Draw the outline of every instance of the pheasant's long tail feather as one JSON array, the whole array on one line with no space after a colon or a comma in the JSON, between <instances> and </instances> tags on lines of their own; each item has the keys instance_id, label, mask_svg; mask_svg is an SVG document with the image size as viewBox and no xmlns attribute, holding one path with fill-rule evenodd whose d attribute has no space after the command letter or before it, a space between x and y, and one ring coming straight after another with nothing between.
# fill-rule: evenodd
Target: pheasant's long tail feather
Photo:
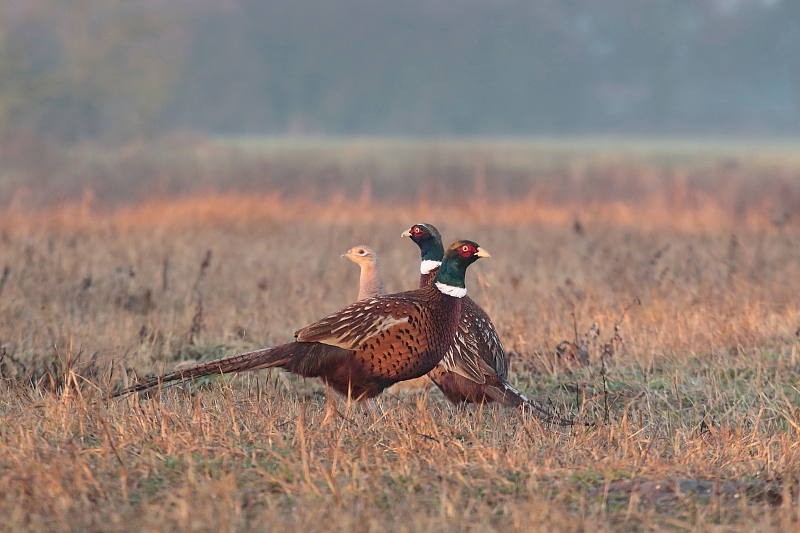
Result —
<instances>
[{"instance_id":1,"label":"pheasant's long tail feather","mask_svg":"<svg viewBox=\"0 0 800 533\"><path fill-rule=\"evenodd\" d=\"M584 421L578 419L566 418L558 415L549 409L530 399L505 381L499 378L500 384L497 386L486 386L486 393L493 400L509 407L522 407L530 409L541 421L548 423L563 426L592 425Z\"/></svg>"},{"instance_id":2,"label":"pheasant's long tail feather","mask_svg":"<svg viewBox=\"0 0 800 533\"><path fill-rule=\"evenodd\" d=\"M148 378L130 387L114 393L112 397L117 397L132 393L146 390L159 385L163 385L204 376L241 372L270 368L286 364L293 357L295 343L290 343L271 348L261 349L200 364L184 369L178 370L159 376Z\"/></svg>"}]
</instances>

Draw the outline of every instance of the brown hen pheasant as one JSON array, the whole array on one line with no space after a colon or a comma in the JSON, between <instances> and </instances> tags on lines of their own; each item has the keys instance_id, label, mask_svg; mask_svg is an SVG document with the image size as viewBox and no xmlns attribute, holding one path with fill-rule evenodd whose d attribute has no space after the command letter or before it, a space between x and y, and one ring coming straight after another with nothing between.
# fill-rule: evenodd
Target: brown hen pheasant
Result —
<instances>
[{"instance_id":1,"label":"brown hen pheasant","mask_svg":"<svg viewBox=\"0 0 800 533\"><path fill-rule=\"evenodd\" d=\"M449 248L432 283L416 290L361 300L298 331L295 342L220 359L149 379L114 394L118 396L172 382L204 376L277 367L307 377L319 377L335 390L356 400L372 399L393 383L422 376L434 368L450 349L459 326L461 298L465 292L464 278L467 267L476 259L490 256L473 241L458 241Z\"/></svg>"}]
</instances>

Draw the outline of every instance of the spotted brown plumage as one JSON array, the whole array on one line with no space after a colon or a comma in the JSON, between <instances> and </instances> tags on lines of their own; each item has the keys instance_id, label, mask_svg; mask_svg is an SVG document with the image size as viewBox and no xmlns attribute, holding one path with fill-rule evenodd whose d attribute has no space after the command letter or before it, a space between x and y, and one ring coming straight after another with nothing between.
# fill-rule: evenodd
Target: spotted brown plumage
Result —
<instances>
[{"instance_id":1,"label":"spotted brown plumage","mask_svg":"<svg viewBox=\"0 0 800 533\"><path fill-rule=\"evenodd\" d=\"M434 283L411 291L361 300L297 331L294 342L217 360L149 379L119 392L115 396L147 389L160 384L209 375L277 367L307 377L320 377L336 391L358 400L372 398L394 383L422 376L433 368L449 350L458 328L462 299L445 293L463 289L465 269L480 257L490 256L472 241L458 241L448 249Z\"/></svg>"},{"instance_id":2,"label":"spotted brown plumage","mask_svg":"<svg viewBox=\"0 0 800 533\"><path fill-rule=\"evenodd\" d=\"M359 245L352 248L342 255L357 264L360 268L358 300L385 295L384 285L381 274L380 263L377 253L371 248L365 245ZM401 381L389 388L388 392L394 392L427 389L433 384L426 374L414 379Z\"/></svg>"}]
</instances>

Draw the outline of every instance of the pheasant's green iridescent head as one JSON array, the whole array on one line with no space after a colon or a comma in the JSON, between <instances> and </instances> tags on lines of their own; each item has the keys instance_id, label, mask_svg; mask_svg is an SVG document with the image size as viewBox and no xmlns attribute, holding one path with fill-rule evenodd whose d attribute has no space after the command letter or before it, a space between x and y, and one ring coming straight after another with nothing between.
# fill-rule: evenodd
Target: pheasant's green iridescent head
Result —
<instances>
[{"instance_id":1,"label":"pheasant's green iridescent head","mask_svg":"<svg viewBox=\"0 0 800 533\"><path fill-rule=\"evenodd\" d=\"M436 287L443 293L460 298L466 295L466 289L464 280L467 267L480 258L490 258L490 254L480 247L477 243L467 240L461 240L452 244L445 253L440 267L433 281Z\"/></svg>"},{"instance_id":2,"label":"pheasant's green iridescent head","mask_svg":"<svg viewBox=\"0 0 800 533\"><path fill-rule=\"evenodd\" d=\"M422 261L441 261L444 251L441 236L438 230L431 224L423 223L413 225L409 230L402 233L401 236L405 237L409 237L417 244L420 249Z\"/></svg>"},{"instance_id":3,"label":"pheasant's green iridescent head","mask_svg":"<svg viewBox=\"0 0 800 533\"><path fill-rule=\"evenodd\" d=\"M408 231L402 233L401 236L405 237L409 237L418 245L421 255L420 273L424 275L428 274L439 267L444 251L441 237L438 231L432 224L424 223L413 225Z\"/></svg>"}]
</instances>

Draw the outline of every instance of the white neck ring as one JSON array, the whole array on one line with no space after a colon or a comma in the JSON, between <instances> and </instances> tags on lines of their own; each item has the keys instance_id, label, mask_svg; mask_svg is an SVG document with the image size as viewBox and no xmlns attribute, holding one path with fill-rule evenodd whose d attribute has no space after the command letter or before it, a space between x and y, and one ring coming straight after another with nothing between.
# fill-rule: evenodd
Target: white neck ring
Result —
<instances>
[{"instance_id":1,"label":"white neck ring","mask_svg":"<svg viewBox=\"0 0 800 533\"><path fill-rule=\"evenodd\" d=\"M427 260L422 260L420 266L420 274L428 274L433 270L441 266L441 261Z\"/></svg>"},{"instance_id":2,"label":"white neck ring","mask_svg":"<svg viewBox=\"0 0 800 533\"><path fill-rule=\"evenodd\" d=\"M440 282L434 282L437 289L444 294L458 298L463 298L467 293L466 287L456 287Z\"/></svg>"}]
</instances>

